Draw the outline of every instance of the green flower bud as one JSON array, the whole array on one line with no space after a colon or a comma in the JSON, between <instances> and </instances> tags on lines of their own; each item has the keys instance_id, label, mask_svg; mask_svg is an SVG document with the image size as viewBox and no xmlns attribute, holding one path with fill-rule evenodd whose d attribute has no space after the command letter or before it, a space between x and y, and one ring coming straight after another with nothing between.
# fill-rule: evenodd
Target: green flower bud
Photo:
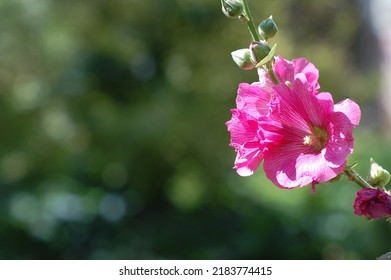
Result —
<instances>
[{"instance_id":1,"label":"green flower bud","mask_svg":"<svg viewBox=\"0 0 391 280\"><path fill-rule=\"evenodd\" d=\"M241 1L239 0L221 0L222 7L222 11L224 14L226 16L233 19L237 18L241 16L243 12L243 5Z\"/></svg>"},{"instance_id":2,"label":"green flower bud","mask_svg":"<svg viewBox=\"0 0 391 280\"><path fill-rule=\"evenodd\" d=\"M241 69L246 70L250 70L254 68L255 64L252 60L251 57L251 53L249 49L238 49L240 50L233 51L231 54L232 57L234 61Z\"/></svg>"},{"instance_id":3,"label":"green flower bud","mask_svg":"<svg viewBox=\"0 0 391 280\"><path fill-rule=\"evenodd\" d=\"M258 28L258 32L266 39L274 37L278 30L278 28L271 15L270 17L261 22Z\"/></svg>"},{"instance_id":4,"label":"green flower bud","mask_svg":"<svg viewBox=\"0 0 391 280\"><path fill-rule=\"evenodd\" d=\"M254 63L258 63L268 55L270 51L271 50L269 46L264 43L255 41L254 40L250 46L251 56L251 58Z\"/></svg>"},{"instance_id":5,"label":"green flower bud","mask_svg":"<svg viewBox=\"0 0 391 280\"><path fill-rule=\"evenodd\" d=\"M370 161L370 169L369 174L367 178L367 182L371 185L374 186L378 186L382 188L389 182L390 178L390 173L385 169L378 164L371 158Z\"/></svg>"}]
</instances>

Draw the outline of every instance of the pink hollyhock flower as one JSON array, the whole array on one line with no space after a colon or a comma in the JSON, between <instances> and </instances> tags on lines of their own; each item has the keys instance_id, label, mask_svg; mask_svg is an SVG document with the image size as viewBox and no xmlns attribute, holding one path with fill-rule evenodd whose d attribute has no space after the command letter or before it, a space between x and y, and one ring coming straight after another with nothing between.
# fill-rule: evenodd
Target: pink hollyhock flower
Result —
<instances>
[{"instance_id":1,"label":"pink hollyhock flower","mask_svg":"<svg viewBox=\"0 0 391 280\"><path fill-rule=\"evenodd\" d=\"M273 69L282 84L273 85L267 73L260 69L260 82L251 84L243 83L239 85L238 94L236 101L237 109L232 110L232 118L226 124L231 135L231 141L230 146L234 147L237 153L234 167L240 175L247 176L252 175L264 159L264 169L268 178L281 188L289 188L300 187L310 184L314 186L318 183L332 179L342 172L346 164L346 157L353 152L354 139L352 135L353 128L358 125L361 115L359 106L351 100L347 99L335 105L330 93L318 93L319 86L318 81L319 73L315 66L305 59L301 58L289 61L277 56Z\"/></svg>"},{"instance_id":2,"label":"pink hollyhock flower","mask_svg":"<svg viewBox=\"0 0 391 280\"><path fill-rule=\"evenodd\" d=\"M234 166L240 176L249 176L255 172L263 158L263 147L260 142L262 137L259 130L258 119L269 112L268 104L270 99L269 94L260 87L259 83L250 84L242 83L239 86L237 100L236 98L237 109L231 110L232 114L232 118L226 124L231 135L231 141L230 146L234 147L237 153L237 155Z\"/></svg>"},{"instance_id":3,"label":"pink hollyhock flower","mask_svg":"<svg viewBox=\"0 0 391 280\"><path fill-rule=\"evenodd\" d=\"M356 198L353 205L355 215L363 216L368 219L375 219L384 217L391 216L391 196L385 191L378 188L373 189L369 188L365 188L357 192Z\"/></svg>"},{"instance_id":4,"label":"pink hollyhock flower","mask_svg":"<svg viewBox=\"0 0 391 280\"><path fill-rule=\"evenodd\" d=\"M314 94L315 89L308 86L299 79L295 79L289 88L286 84L280 84L273 87L273 94L270 104L270 113L258 119L262 136L261 145L263 144L264 170L268 178L281 188L289 188L300 187L310 184L314 186L318 183L329 181L342 172L346 164L347 156L353 152L354 139L351 130L358 125L361 115L359 106L354 102L348 99L334 105L331 93L324 93Z\"/></svg>"},{"instance_id":5,"label":"pink hollyhock flower","mask_svg":"<svg viewBox=\"0 0 391 280\"><path fill-rule=\"evenodd\" d=\"M280 82L284 84L287 82L292 83L296 79L300 79L304 83L309 85L315 94L317 91L320 87L318 82L319 76L319 71L314 65L304 58L296 58L291 61L287 60L280 56L275 57L275 63L273 69ZM261 83L264 88L269 90L272 88L273 84L269 76L262 68L258 68L259 79Z\"/></svg>"}]
</instances>

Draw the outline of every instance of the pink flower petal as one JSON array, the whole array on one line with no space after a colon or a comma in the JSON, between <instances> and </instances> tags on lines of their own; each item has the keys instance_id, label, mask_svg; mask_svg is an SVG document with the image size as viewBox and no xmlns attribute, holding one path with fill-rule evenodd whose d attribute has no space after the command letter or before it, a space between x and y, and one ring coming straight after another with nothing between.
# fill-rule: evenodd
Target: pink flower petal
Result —
<instances>
[{"instance_id":1,"label":"pink flower petal","mask_svg":"<svg viewBox=\"0 0 391 280\"><path fill-rule=\"evenodd\" d=\"M267 92L271 92L272 88L274 85L266 71L262 68L257 68L257 70L259 77L259 85Z\"/></svg>"},{"instance_id":2,"label":"pink flower petal","mask_svg":"<svg viewBox=\"0 0 391 280\"><path fill-rule=\"evenodd\" d=\"M286 80L292 83L295 77L294 67L292 63L292 62L289 61L284 59L280 56L277 56L275 62L273 69L279 79L281 83L285 84Z\"/></svg>"},{"instance_id":3,"label":"pink flower petal","mask_svg":"<svg viewBox=\"0 0 391 280\"><path fill-rule=\"evenodd\" d=\"M228 130L231 134L231 146L236 147L241 146L247 142L254 141L258 139L257 132L258 128L258 124L256 120L247 114L237 109L232 109L232 116L231 120L226 123Z\"/></svg>"},{"instance_id":4,"label":"pink flower petal","mask_svg":"<svg viewBox=\"0 0 391 280\"><path fill-rule=\"evenodd\" d=\"M316 126L323 126L325 121L325 117L333 111L333 103L328 100L322 99L318 99L316 95L299 80L295 80L291 88L285 85L276 85L274 88L278 96L277 99L278 110L275 111L276 105L271 104L271 108L273 117L285 123L305 131L310 131L309 124Z\"/></svg>"},{"instance_id":5,"label":"pink flower petal","mask_svg":"<svg viewBox=\"0 0 391 280\"><path fill-rule=\"evenodd\" d=\"M350 121L355 127L359 124L361 116L361 112L360 107L356 103L349 99L346 99L336 104L334 108L335 111L344 113L350 120Z\"/></svg>"},{"instance_id":6,"label":"pink flower petal","mask_svg":"<svg viewBox=\"0 0 391 280\"><path fill-rule=\"evenodd\" d=\"M264 156L264 170L267 176L273 183L282 188L287 188L302 187L309 184L328 181L336 176L343 171L344 166L337 168L333 168L328 165L321 153L313 153L310 151L305 152L302 148L300 148L293 144L287 144L266 152Z\"/></svg>"},{"instance_id":7,"label":"pink flower petal","mask_svg":"<svg viewBox=\"0 0 391 280\"><path fill-rule=\"evenodd\" d=\"M354 139L352 133L353 126L347 116L340 112L335 112L329 119L330 122L328 126L329 128L329 140L326 149L323 150L324 156L330 166L336 168L341 166L345 164L347 156L353 152Z\"/></svg>"},{"instance_id":8,"label":"pink flower petal","mask_svg":"<svg viewBox=\"0 0 391 280\"><path fill-rule=\"evenodd\" d=\"M318 90L319 88L318 80L319 78L319 72L317 68L311 63L307 60L303 58L292 59L292 63L294 66L294 72L297 73L301 73L305 74L307 82L312 85L314 90Z\"/></svg>"},{"instance_id":9,"label":"pink flower petal","mask_svg":"<svg viewBox=\"0 0 391 280\"><path fill-rule=\"evenodd\" d=\"M238 94L236 100L237 108L245 112L255 118L257 118L268 113L269 109L267 105L269 101L270 97L269 93L263 90L259 83L248 84L246 83L240 83L238 90Z\"/></svg>"},{"instance_id":10,"label":"pink flower petal","mask_svg":"<svg viewBox=\"0 0 391 280\"><path fill-rule=\"evenodd\" d=\"M259 144L259 143L254 142L250 142L245 144L238 150L238 151L234 167L239 175L242 176L248 176L252 175L259 166L263 158L263 154L260 149Z\"/></svg>"},{"instance_id":11,"label":"pink flower petal","mask_svg":"<svg viewBox=\"0 0 391 280\"><path fill-rule=\"evenodd\" d=\"M287 81L291 83L296 79L300 79L302 82L307 84L311 86L312 90L315 90L314 94L319 88L318 80L319 76L319 72L314 65L307 60L303 58L298 58L291 61L286 60L280 56L278 56L275 61L274 70L281 83L285 83Z\"/></svg>"},{"instance_id":12,"label":"pink flower petal","mask_svg":"<svg viewBox=\"0 0 391 280\"><path fill-rule=\"evenodd\" d=\"M253 117L237 109L232 109L232 119L226 123L228 130L231 134L231 141L230 145L235 148L237 154L234 167L240 176L250 176L258 167L263 158L263 152L262 154L263 147L260 143L259 138L258 123Z\"/></svg>"}]
</instances>

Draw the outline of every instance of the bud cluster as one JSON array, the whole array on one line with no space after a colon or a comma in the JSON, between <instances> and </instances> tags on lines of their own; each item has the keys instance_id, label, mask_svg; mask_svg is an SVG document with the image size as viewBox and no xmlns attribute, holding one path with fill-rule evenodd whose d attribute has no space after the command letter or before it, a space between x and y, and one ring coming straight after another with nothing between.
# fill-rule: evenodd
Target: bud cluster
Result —
<instances>
[{"instance_id":1,"label":"bud cluster","mask_svg":"<svg viewBox=\"0 0 391 280\"><path fill-rule=\"evenodd\" d=\"M391 196L389 192L385 189L385 185L389 182L390 178L390 173L371 158L370 161L370 169L366 181L371 187L366 187L359 191L357 193L353 206L355 214L363 217L369 220L381 218L386 217L391 223Z\"/></svg>"},{"instance_id":2,"label":"bud cluster","mask_svg":"<svg viewBox=\"0 0 391 280\"><path fill-rule=\"evenodd\" d=\"M234 61L241 69L246 70L250 70L254 68L260 67L262 64L266 63L273 58L268 55L272 56L271 49L268 44L268 39L274 37L278 30L277 26L271 15L270 17L264 20L259 24L258 29L259 36L264 39L259 41L253 40L248 49L240 49L232 52L231 55ZM229 18L240 19L246 18L246 15L244 13L242 1L234 0L221 0L223 13Z\"/></svg>"}]
</instances>

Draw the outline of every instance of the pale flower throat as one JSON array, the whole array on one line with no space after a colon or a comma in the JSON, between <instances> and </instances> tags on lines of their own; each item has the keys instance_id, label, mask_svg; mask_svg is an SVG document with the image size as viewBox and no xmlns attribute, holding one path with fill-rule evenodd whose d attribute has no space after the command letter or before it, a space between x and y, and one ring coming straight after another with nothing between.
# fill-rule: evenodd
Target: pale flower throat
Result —
<instances>
[{"instance_id":1,"label":"pale flower throat","mask_svg":"<svg viewBox=\"0 0 391 280\"><path fill-rule=\"evenodd\" d=\"M328 140L328 134L326 129L317 127L313 127L312 133L310 135L306 135L303 139L303 145L312 147L317 151L319 151L324 148Z\"/></svg>"}]
</instances>

